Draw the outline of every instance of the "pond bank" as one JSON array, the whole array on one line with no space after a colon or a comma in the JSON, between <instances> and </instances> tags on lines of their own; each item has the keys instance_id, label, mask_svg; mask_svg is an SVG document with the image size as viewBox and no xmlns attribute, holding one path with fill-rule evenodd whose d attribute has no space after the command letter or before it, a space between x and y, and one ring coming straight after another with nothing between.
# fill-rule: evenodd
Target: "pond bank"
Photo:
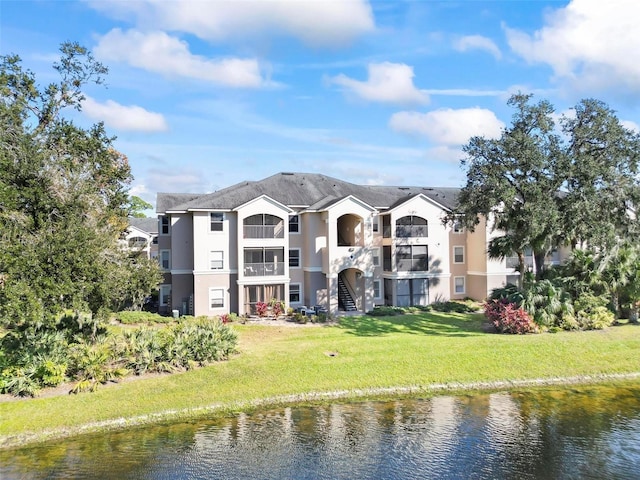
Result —
<instances>
[{"instance_id":1,"label":"pond bank","mask_svg":"<svg viewBox=\"0 0 640 480\"><path fill-rule=\"evenodd\" d=\"M401 387L376 388L323 392L315 392L293 395L287 395L230 404L215 404L203 407L188 408L180 410L168 410L156 413L127 418L120 418L71 427L34 432L11 436L0 436L0 449L7 449L85 434L112 431L127 428L161 423L194 420L209 416L224 416L233 415L243 411L284 405L289 406L328 402L335 400L346 401L351 400L356 401L374 399L388 399L392 397L428 397L445 394L457 394L500 391L539 387L558 386L586 385L640 380L640 372L621 374L610 374L519 380L508 380L485 382L432 384Z\"/></svg>"},{"instance_id":2,"label":"pond bank","mask_svg":"<svg viewBox=\"0 0 640 480\"><path fill-rule=\"evenodd\" d=\"M90 393L0 402L0 448L88 432L121 428L149 423L167 422L211 415L222 416L269 405L323 402L409 396L429 396L459 392L527 388L535 386L627 380L639 382L640 329L630 325L612 327L603 331L567 332L533 335L500 335L485 332L483 315L428 312L402 316L343 318L336 324L313 328L294 328L290 326L234 325L239 335L239 353L228 360L184 372L122 381Z\"/></svg>"}]
</instances>

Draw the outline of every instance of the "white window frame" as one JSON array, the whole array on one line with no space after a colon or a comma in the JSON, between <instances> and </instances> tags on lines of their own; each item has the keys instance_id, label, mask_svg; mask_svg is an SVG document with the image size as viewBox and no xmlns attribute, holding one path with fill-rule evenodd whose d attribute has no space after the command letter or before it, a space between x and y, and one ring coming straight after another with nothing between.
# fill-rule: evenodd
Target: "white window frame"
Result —
<instances>
[{"instance_id":1,"label":"white window frame","mask_svg":"<svg viewBox=\"0 0 640 480\"><path fill-rule=\"evenodd\" d=\"M169 290L166 294L167 298L170 299L171 293L171 285L169 284L161 284L163 285L159 285L159 306L166 306L170 303L168 301L163 303L163 298L165 297L165 293L162 292L165 290Z\"/></svg>"},{"instance_id":2,"label":"white window frame","mask_svg":"<svg viewBox=\"0 0 640 480\"><path fill-rule=\"evenodd\" d=\"M457 221L453 223L453 233L458 234L463 234L465 231L465 229L461 222Z\"/></svg>"},{"instance_id":3,"label":"white window frame","mask_svg":"<svg viewBox=\"0 0 640 480\"><path fill-rule=\"evenodd\" d=\"M171 250L167 249L164 249L159 251L159 255L158 255L160 266L163 271L170 271L171 269ZM164 258L163 258L166 253L167 257L167 267L164 266Z\"/></svg>"},{"instance_id":4,"label":"white window frame","mask_svg":"<svg viewBox=\"0 0 640 480\"><path fill-rule=\"evenodd\" d=\"M302 262L301 253L301 249L299 248L289 248L289 268L294 269L301 268ZM293 251L297 251L298 253L297 257L298 259L298 265L296 266L292 266L291 263L291 252Z\"/></svg>"},{"instance_id":5,"label":"white window frame","mask_svg":"<svg viewBox=\"0 0 640 480\"><path fill-rule=\"evenodd\" d=\"M292 234L300 234L301 232L300 220L300 216L297 214L293 215L289 215L289 233ZM291 230L291 220L295 217L297 218L297 222L295 222L295 225L297 225L297 230Z\"/></svg>"},{"instance_id":6,"label":"white window frame","mask_svg":"<svg viewBox=\"0 0 640 480\"><path fill-rule=\"evenodd\" d=\"M210 251L209 258L209 269L212 270L223 270L224 268L224 251L218 250L214 250L216 251ZM220 262L220 266L218 267L214 267L214 262Z\"/></svg>"},{"instance_id":7,"label":"white window frame","mask_svg":"<svg viewBox=\"0 0 640 480\"><path fill-rule=\"evenodd\" d=\"M373 291L374 299L378 300L382 299L382 284L381 280L374 280L373 283ZM376 284L377 286L377 296L376 293Z\"/></svg>"},{"instance_id":8,"label":"white window frame","mask_svg":"<svg viewBox=\"0 0 640 480\"><path fill-rule=\"evenodd\" d=\"M372 218L372 232L374 233L378 233L379 231L379 219L378 215L374 215Z\"/></svg>"},{"instance_id":9,"label":"white window frame","mask_svg":"<svg viewBox=\"0 0 640 480\"><path fill-rule=\"evenodd\" d=\"M301 304L302 302L302 287L300 283L290 283L289 288L289 303L292 304ZM297 287L298 296L298 300L294 301L291 299L292 287Z\"/></svg>"},{"instance_id":10,"label":"white window frame","mask_svg":"<svg viewBox=\"0 0 640 480\"><path fill-rule=\"evenodd\" d=\"M454 277L454 294L456 295L465 294L466 292L466 278L463 276L458 276ZM462 282L462 286L461 284L462 289L460 292L458 289L457 280L461 280Z\"/></svg>"},{"instance_id":11,"label":"white window frame","mask_svg":"<svg viewBox=\"0 0 640 480\"><path fill-rule=\"evenodd\" d=\"M214 310L224 308L225 302L225 292L224 288L213 287L209 289L209 310ZM220 300L220 305L213 305L213 299Z\"/></svg>"},{"instance_id":12,"label":"white window frame","mask_svg":"<svg viewBox=\"0 0 640 480\"><path fill-rule=\"evenodd\" d=\"M453 263L456 264L464 264L466 259L465 252L465 247L463 246L453 246ZM461 249L461 253L462 259L461 261L456 260L456 249Z\"/></svg>"},{"instance_id":13,"label":"white window frame","mask_svg":"<svg viewBox=\"0 0 640 480\"><path fill-rule=\"evenodd\" d=\"M171 224L170 217L166 215L163 215L159 217L159 235L166 236L170 235L171 229ZM166 227L166 232L164 231L164 227ZM166 220L166 226L165 223L165 218Z\"/></svg>"},{"instance_id":14,"label":"white window frame","mask_svg":"<svg viewBox=\"0 0 640 480\"><path fill-rule=\"evenodd\" d=\"M374 267L376 267L380 266L380 260L381 256L380 249L378 248L376 248L372 250L372 263ZM377 258L377 262L376 260Z\"/></svg>"},{"instance_id":15,"label":"white window frame","mask_svg":"<svg viewBox=\"0 0 640 480\"><path fill-rule=\"evenodd\" d=\"M209 233L217 234L225 232L224 231L224 226L225 216L224 212L210 212L209 217ZM220 224L220 230L214 230L213 231L212 226L214 222L213 217L215 215L219 215L222 217L220 221L216 220L215 222L216 224Z\"/></svg>"}]
</instances>

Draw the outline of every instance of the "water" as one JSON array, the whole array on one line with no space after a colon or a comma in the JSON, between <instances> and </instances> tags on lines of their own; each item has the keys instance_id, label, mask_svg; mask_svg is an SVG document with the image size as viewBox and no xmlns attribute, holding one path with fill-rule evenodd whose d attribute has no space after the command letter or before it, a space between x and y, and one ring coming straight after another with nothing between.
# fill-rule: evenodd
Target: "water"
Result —
<instances>
[{"instance_id":1,"label":"water","mask_svg":"<svg viewBox=\"0 0 640 480\"><path fill-rule=\"evenodd\" d=\"M98 478L103 479L505 479L640 479L640 384L542 390L462 396L443 396L430 399L355 403L273 409L229 418L142 428L97 435L88 435L17 450L0 452L0 476L3 480L18 479Z\"/></svg>"}]
</instances>

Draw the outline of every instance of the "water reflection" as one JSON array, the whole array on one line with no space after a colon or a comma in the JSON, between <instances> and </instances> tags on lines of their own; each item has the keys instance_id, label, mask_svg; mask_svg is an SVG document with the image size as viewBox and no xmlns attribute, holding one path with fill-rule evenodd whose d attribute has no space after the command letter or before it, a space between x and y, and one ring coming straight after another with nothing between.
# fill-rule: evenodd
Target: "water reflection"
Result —
<instances>
[{"instance_id":1,"label":"water reflection","mask_svg":"<svg viewBox=\"0 0 640 480\"><path fill-rule=\"evenodd\" d=\"M638 478L640 471L640 384L622 386L506 393L385 402L374 402L286 408L239 415L234 418L152 427L107 434L87 436L20 450L0 452L0 479L24 478L187 479L210 478L233 479L347 479L364 478L389 479L450 478L478 479L509 478L527 479L550 478Z\"/></svg>"}]
</instances>

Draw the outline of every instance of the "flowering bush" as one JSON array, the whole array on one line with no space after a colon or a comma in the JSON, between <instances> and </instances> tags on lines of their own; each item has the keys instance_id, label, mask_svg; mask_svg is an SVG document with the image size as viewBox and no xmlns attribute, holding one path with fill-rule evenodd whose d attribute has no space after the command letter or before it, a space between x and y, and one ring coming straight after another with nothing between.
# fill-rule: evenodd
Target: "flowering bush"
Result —
<instances>
[{"instance_id":1,"label":"flowering bush","mask_svg":"<svg viewBox=\"0 0 640 480\"><path fill-rule=\"evenodd\" d=\"M262 317L266 316L268 308L268 304L264 302L257 302L256 305L256 312L258 316Z\"/></svg>"},{"instance_id":2,"label":"flowering bush","mask_svg":"<svg viewBox=\"0 0 640 480\"><path fill-rule=\"evenodd\" d=\"M485 316L494 326L499 332L503 333L518 334L533 333L538 331L537 325L533 321L529 315L522 307L518 307L516 304L501 300L491 300L485 303Z\"/></svg>"},{"instance_id":3,"label":"flowering bush","mask_svg":"<svg viewBox=\"0 0 640 480\"><path fill-rule=\"evenodd\" d=\"M272 299L270 303L272 310L273 315L277 317L283 314L284 312L284 306L283 302L281 302L275 299Z\"/></svg>"}]
</instances>

